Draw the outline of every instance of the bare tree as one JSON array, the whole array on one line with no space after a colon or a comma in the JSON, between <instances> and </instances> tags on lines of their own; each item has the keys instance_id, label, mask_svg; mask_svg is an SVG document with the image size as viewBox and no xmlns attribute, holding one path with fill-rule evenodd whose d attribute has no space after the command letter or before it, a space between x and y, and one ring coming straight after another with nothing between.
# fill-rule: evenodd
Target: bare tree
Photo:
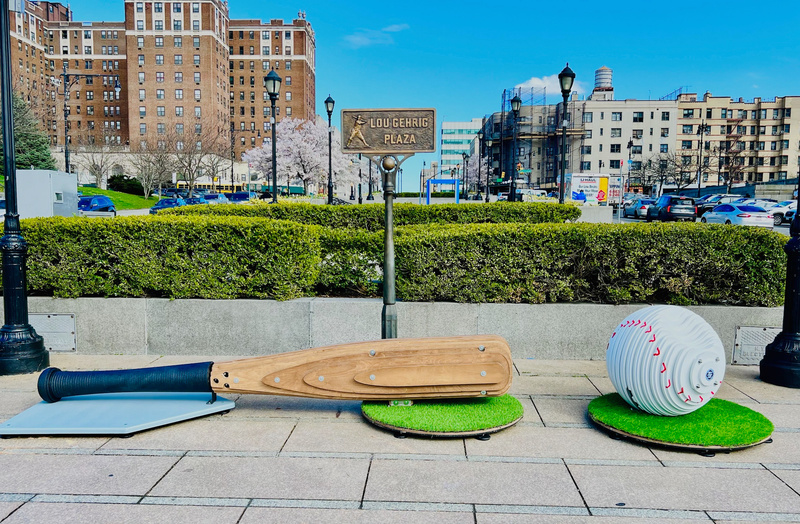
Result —
<instances>
[{"instance_id":1,"label":"bare tree","mask_svg":"<svg viewBox=\"0 0 800 524\"><path fill-rule=\"evenodd\" d=\"M230 153L230 142L226 137L221 134L216 134L208 144L204 144L203 148L207 152L203 159L203 167L207 170L212 181L212 187L214 182L222 179L222 174L226 166L230 166L231 161L228 157Z\"/></svg>"},{"instance_id":2,"label":"bare tree","mask_svg":"<svg viewBox=\"0 0 800 524\"><path fill-rule=\"evenodd\" d=\"M197 121L191 129L185 129L178 127L169 134L171 142L174 146L175 166L178 175L187 183L190 197L193 193L195 184L198 178L203 175L207 155L214 154L218 151L218 144L220 133L218 128L207 120L201 122Z\"/></svg>"},{"instance_id":3,"label":"bare tree","mask_svg":"<svg viewBox=\"0 0 800 524\"><path fill-rule=\"evenodd\" d=\"M73 163L90 174L94 179L95 184L99 189L111 173L112 169L120 160L119 155L125 152L127 148L116 141L117 134L109 128L104 128L99 137L90 130L83 134L74 134L76 141L71 143L70 151L75 151Z\"/></svg>"},{"instance_id":4,"label":"bare tree","mask_svg":"<svg viewBox=\"0 0 800 524\"><path fill-rule=\"evenodd\" d=\"M164 135L153 135L141 140L139 150L131 154L131 163L136 171L136 176L143 187L144 196L148 197L156 186L160 187L169 181L175 162L173 151L173 145L168 142L168 138Z\"/></svg>"}]
</instances>

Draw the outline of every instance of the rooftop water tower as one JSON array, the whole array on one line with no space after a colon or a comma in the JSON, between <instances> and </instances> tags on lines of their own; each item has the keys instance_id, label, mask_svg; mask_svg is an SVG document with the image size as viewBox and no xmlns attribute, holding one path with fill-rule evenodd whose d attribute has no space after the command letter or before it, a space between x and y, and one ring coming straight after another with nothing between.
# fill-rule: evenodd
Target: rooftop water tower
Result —
<instances>
[{"instance_id":1,"label":"rooftop water tower","mask_svg":"<svg viewBox=\"0 0 800 524\"><path fill-rule=\"evenodd\" d=\"M610 68L603 66L595 71L595 86L589 99L596 100L613 100L613 95L614 89L612 83L613 72Z\"/></svg>"}]
</instances>

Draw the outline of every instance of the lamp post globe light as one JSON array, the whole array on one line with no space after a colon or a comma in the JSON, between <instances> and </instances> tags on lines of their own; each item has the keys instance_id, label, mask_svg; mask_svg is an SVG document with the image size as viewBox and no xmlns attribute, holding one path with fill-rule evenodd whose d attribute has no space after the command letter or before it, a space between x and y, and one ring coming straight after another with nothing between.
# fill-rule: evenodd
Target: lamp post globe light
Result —
<instances>
[{"instance_id":1,"label":"lamp post globe light","mask_svg":"<svg viewBox=\"0 0 800 524\"><path fill-rule=\"evenodd\" d=\"M275 106L278 98L282 80L278 74L272 69L268 75L264 78L265 86L271 102L271 114L272 154L272 203L278 203L277 175L276 144L276 131L277 121L275 117ZM289 192L289 188L287 184L287 193Z\"/></svg>"},{"instance_id":2,"label":"lamp post globe light","mask_svg":"<svg viewBox=\"0 0 800 524\"><path fill-rule=\"evenodd\" d=\"M1 0L0 5L0 88L0 111L2 118L4 169L6 200L4 234L0 242L0 251L2 251L4 324L0 330L0 375L24 374L39 371L49 366L49 355L44 346L43 339L29 323L26 289L25 259L27 254L27 246L21 234L17 203L16 176L16 163L14 143L11 57L9 1Z\"/></svg>"},{"instance_id":3,"label":"lamp post globe light","mask_svg":"<svg viewBox=\"0 0 800 524\"><path fill-rule=\"evenodd\" d=\"M334 98L333 100L330 94L324 102L328 117L329 152L329 162L328 185L328 196L327 203L332 205L333 201L332 164L332 134L331 119L335 104Z\"/></svg>"},{"instance_id":4,"label":"lamp post globe light","mask_svg":"<svg viewBox=\"0 0 800 524\"><path fill-rule=\"evenodd\" d=\"M513 141L512 171L511 185L508 198L508 202L516 202L516 184L518 167L517 164L517 135L519 116L522 101L518 95L515 95L511 101L511 108L514 116Z\"/></svg>"},{"instance_id":5,"label":"lamp post globe light","mask_svg":"<svg viewBox=\"0 0 800 524\"><path fill-rule=\"evenodd\" d=\"M559 73L558 77L562 95L563 101L562 138L562 149L561 166L559 184L559 203L563 205L564 201L565 181L567 146L566 142L567 120L567 106L568 98L571 92L575 77L575 73L570 69L567 63L565 68Z\"/></svg>"}]
</instances>

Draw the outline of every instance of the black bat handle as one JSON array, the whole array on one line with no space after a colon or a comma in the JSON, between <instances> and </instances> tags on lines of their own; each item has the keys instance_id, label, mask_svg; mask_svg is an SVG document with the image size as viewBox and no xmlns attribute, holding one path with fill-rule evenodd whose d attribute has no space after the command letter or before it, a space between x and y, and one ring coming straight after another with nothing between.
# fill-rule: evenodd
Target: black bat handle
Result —
<instances>
[{"instance_id":1,"label":"black bat handle","mask_svg":"<svg viewBox=\"0 0 800 524\"><path fill-rule=\"evenodd\" d=\"M211 392L210 375L213 362L148 368L106 371L65 372L57 368L47 368L41 374L38 380L38 391L42 399L51 403L70 396L106 393L131 392Z\"/></svg>"}]
</instances>

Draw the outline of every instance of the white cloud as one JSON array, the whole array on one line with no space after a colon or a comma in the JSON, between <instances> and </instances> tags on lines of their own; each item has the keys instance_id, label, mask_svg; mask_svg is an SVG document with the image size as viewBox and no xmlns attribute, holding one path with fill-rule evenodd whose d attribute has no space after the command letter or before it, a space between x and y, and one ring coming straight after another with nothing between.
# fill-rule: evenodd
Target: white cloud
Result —
<instances>
[{"instance_id":1,"label":"white cloud","mask_svg":"<svg viewBox=\"0 0 800 524\"><path fill-rule=\"evenodd\" d=\"M389 45L394 44L394 39L391 33L397 33L411 28L408 24L392 24L380 30L361 29L354 33L344 37L344 39L352 48L357 48L375 45Z\"/></svg>"},{"instance_id":2,"label":"white cloud","mask_svg":"<svg viewBox=\"0 0 800 524\"><path fill-rule=\"evenodd\" d=\"M407 24L393 24L382 29L383 32L399 32L405 30L410 29L410 26Z\"/></svg>"},{"instance_id":3,"label":"white cloud","mask_svg":"<svg viewBox=\"0 0 800 524\"><path fill-rule=\"evenodd\" d=\"M543 77L534 77L514 87L520 88L524 90L533 88L534 89L545 89L548 96L553 95L560 95L561 91L557 73L552 75ZM587 89L582 82L576 81L573 85L572 91L582 94L586 93Z\"/></svg>"}]
</instances>

